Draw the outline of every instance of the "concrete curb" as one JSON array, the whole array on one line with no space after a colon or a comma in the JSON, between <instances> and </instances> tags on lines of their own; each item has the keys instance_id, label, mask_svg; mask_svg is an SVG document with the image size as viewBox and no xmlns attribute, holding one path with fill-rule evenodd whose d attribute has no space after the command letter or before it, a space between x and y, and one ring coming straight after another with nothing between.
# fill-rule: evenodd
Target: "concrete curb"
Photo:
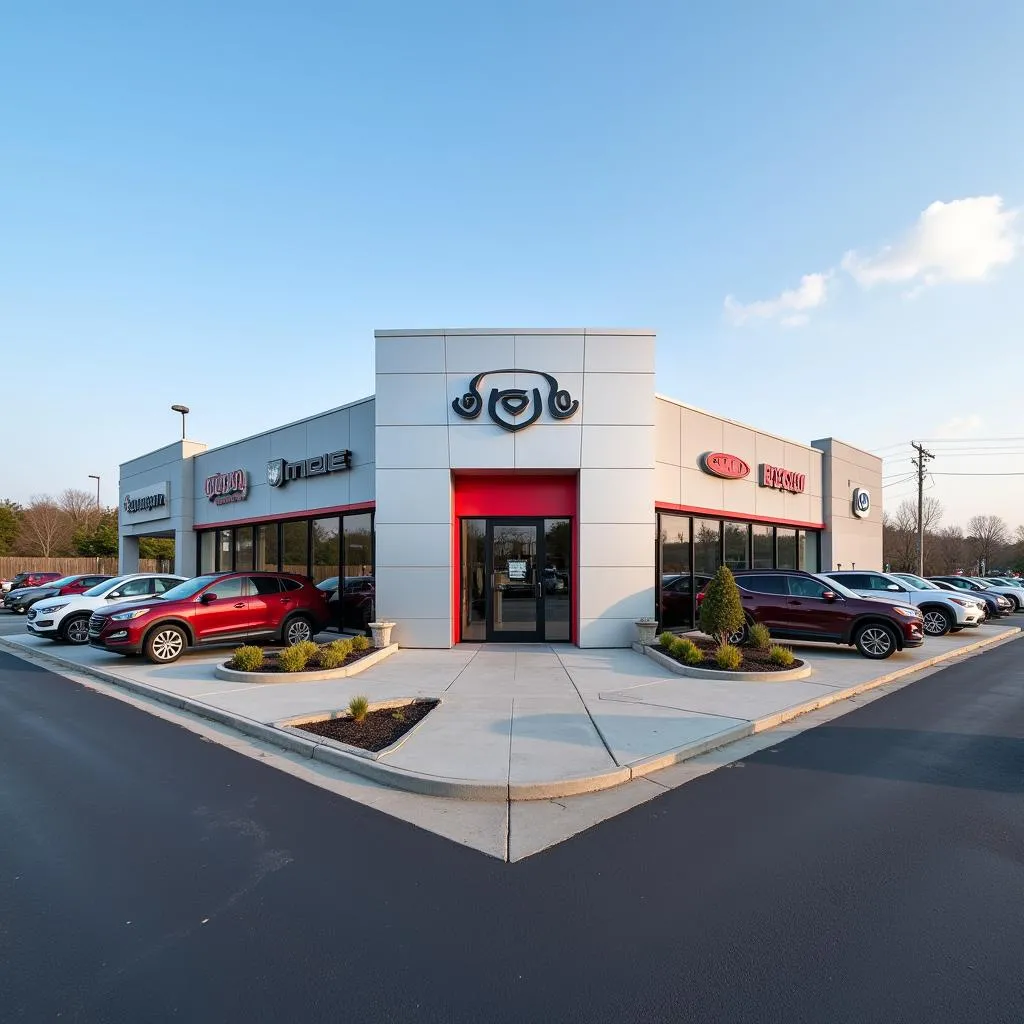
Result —
<instances>
[{"instance_id":1,"label":"concrete curb","mask_svg":"<svg viewBox=\"0 0 1024 1024\"><path fill-rule=\"evenodd\" d=\"M1007 640L1021 633L1021 627L1011 627L996 636L987 637L971 644L814 699L632 763L578 777L517 783L441 777L401 768L343 750L341 745L307 739L291 730L260 722L99 669L72 663L0 638L0 648L29 662L36 660L92 677L169 706L235 729L246 735L391 787L423 795L489 802L554 799L612 788L774 727L792 719L929 668ZM290 718L308 720L316 715Z\"/></svg>"},{"instance_id":2,"label":"concrete curb","mask_svg":"<svg viewBox=\"0 0 1024 1024\"><path fill-rule=\"evenodd\" d=\"M282 684L339 679L354 676L368 669L399 650L399 644L392 644L387 647L374 650L353 664L335 669L321 669L291 673L279 672L246 672L229 668L226 663L216 665L213 672L216 677L228 681L252 684Z\"/></svg>"},{"instance_id":3,"label":"concrete curb","mask_svg":"<svg viewBox=\"0 0 1024 1024\"><path fill-rule=\"evenodd\" d=\"M729 671L717 669L706 669L684 665L650 646L632 643L634 650L650 658L663 667L676 674L696 678L745 682L785 682L804 679L812 674L811 665L803 664L796 668L779 671Z\"/></svg>"}]
</instances>

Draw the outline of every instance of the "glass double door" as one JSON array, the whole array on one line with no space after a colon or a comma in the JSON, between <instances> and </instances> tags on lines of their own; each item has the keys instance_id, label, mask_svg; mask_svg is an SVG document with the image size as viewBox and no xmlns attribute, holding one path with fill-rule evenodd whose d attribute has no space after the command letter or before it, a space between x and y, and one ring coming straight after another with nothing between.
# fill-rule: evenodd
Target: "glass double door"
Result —
<instances>
[{"instance_id":1,"label":"glass double door","mask_svg":"<svg viewBox=\"0 0 1024 1024\"><path fill-rule=\"evenodd\" d=\"M463 520L463 639L514 642L569 642L571 638L572 548L571 519L515 519Z\"/></svg>"}]
</instances>

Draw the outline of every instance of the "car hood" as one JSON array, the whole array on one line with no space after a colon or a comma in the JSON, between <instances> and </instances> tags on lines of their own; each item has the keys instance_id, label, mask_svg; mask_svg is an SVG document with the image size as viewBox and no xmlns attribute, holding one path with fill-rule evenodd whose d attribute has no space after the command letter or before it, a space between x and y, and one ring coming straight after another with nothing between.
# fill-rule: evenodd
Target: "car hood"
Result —
<instances>
[{"instance_id":1,"label":"car hood","mask_svg":"<svg viewBox=\"0 0 1024 1024\"><path fill-rule=\"evenodd\" d=\"M134 598L128 598L120 601L108 602L105 600L100 600L102 610L108 609L115 609L119 612L136 608L147 608L166 603L160 597L153 595L146 599Z\"/></svg>"},{"instance_id":2,"label":"car hood","mask_svg":"<svg viewBox=\"0 0 1024 1024\"><path fill-rule=\"evenodd\" d=\"M10 594L20 597L33 597L50 596L57 592L52 587L40 586L34 586L32 587L20 587L16 589L11 589Z\"/></svg>"}]
</instances>

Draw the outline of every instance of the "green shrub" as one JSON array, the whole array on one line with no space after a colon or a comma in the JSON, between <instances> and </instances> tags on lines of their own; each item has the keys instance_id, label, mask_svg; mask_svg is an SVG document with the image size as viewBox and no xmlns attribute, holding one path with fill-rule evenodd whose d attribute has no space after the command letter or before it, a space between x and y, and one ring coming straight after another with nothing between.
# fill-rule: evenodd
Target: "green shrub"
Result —
<instances>
[{"instance_id":1,"label":"green shrub","mask_svg":"<svg viewBox=\"0 0 1024 1024\"><path fill-rule=\"evenodd\" d=\"M304 670L307 666L310 656L305 644L298 644L291 647L287 647L281 650L278 655L278 666L284 672L299 672Z\"/></svg>"},{"instance_id":2,"label":"green shrub","mask_svg":"<svg viewBox=\"0 0 1024 1024\"><path fill-rule=\"evenodd\" d=\"M658 638L659 644L667 651L671 652L673 648L673 644L677 638L671 631L663 631Z\"/></svg>"},{"instance_id":3,"label":"green shrub","mask_svg":"<svg viewBox=\"0 0 1024 1024\"><path fill-rule=\"evenodd\" d=\"M320 651L319 645L311 640L306 640L293 645L293 649L299 649L305 652L306 663L308 664L316 659Z\"/></svg>"},{"instance_id":4,"label":"green shrub","mask_svg":"<svg viewBox=\"0 0 1024 1024\"><path fill-rule=\"evenodd\" d=\"M352 652L352 646L349 640L341 639L332 642L320 648L317 661L322 669L334 669L342 666Z\"/></svg>"},{"instance_id":5,"label":"green shrub","mask_svg":"<svg viewBox=\"0 0 1024 1024\"><path fill-rule=\"evenodd\" d=\"M700 607L700 630L714 639L720 647L727 644L730 637L744 626L745 620L739 589L729 568L723 565L717 571L714 577L705 589L705 595Z\"/></svg>"},{"instance_id":6,"label":"green shrub","mask_svg":"<svg viewBox=\"0 0 1024 1024\"><path fill-rule=\"evenodd\" d=\"M704 659L703 653L700 649L693 641L688 638L680 638L682 642L679 647L676 657L685 664L691 666L700 665Z\"/></svg>"},{"instance_id":7,"label":"green shrub","mask_svg":"<svg viewBox=\"0 0 1024 1024\"><path fill-rule=\"evenodd\" d=\"M737 647L727 643L721 643L714 652L714 659L718 668L724 670L734 670L738 669L742 663L742 651Z\"/></svg>"},{"instance_id":8,"label":"green shrub","mask_svg":"<svg viewBox=\"0 0 1024 1024\"><path fill-rule=\"evenodd\" d=\"M796 659L791 649L778 645L773 645L769 651L769 659L775 665L786 667L791 667Z\"/></svg>"},{"instance_id":9,"label":"green shrub","mask_svg":"<svg viewBox=\"0 0 1024 1024\"><path fill-rule=\"evenodd\" d=\"M364 696L354 696L349 703L348 710L351 717L356 723L362 723L366 718L369 708L369 704L368 699Z\"/></svg>"},{"instance_id":10,"label":"green shrub","mask_svg":"<svg viewBox=\"0 0 1024 1024\"><path fill-rule=\"evenodd\" d=\"M258 646L246 646L237 647L227 667L237 670L251 672L259 671L264 666L264 650Z\"/></svg>"},{"instance_id":11,"label":"green shrub","mask_svg":"<svg viewBox=\"0 0 1024 1024\"><path fill-rule=\"evenodd\" d=\"M749 628L748 642L751 647L757 650L765 651L772 647L770 633L767 627L760 623L755 623Z\"/></svg>"},{"instance_id":12,"label":"green shrub","mask_svg":"<svg viewBox=\"0 0 1024 1024\"><path fill-rule=\"evenodd\" d=\"M400 708L393 710L391 717L395 721L401 723L405 722L406 718L404 710Z\"/></svg>"},{"instance_id":13,"label":"green shrub","mask_svg":"<svg viewBox=\"0 0 1024 1024\"><path fill-rule=\"evenodd\" d=\"M361 634L351 638L352 650L357 653L361 653L370 649L371 643L369 638Z\"/></svg>"}]
</instances>

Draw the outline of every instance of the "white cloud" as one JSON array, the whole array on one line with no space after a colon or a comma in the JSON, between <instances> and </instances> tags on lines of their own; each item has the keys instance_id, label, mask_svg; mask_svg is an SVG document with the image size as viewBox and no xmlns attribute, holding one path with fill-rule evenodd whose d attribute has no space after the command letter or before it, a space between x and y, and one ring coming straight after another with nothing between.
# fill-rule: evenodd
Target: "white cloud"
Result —
<instances>
[{"instance_id":1,"label":"white cloud","mask_svg":"<svg viewBox=\"0 0 1024 1024\"><path fill-rule=\"evenodd\" d=\"M917 222L901 241L865 258L850 250L843 258L842 267L863 287L868 288L880 283L913 283L917 286L909 293L914 296L923 288L945 281L958 282L983 280L993 268L1011 262L1019 249L1020 240L1012 231L1018 210L1004 210L1002 197L994 195L964 198L945 203L937 200L921 213Z\"/></svg>"},{"instance_id":2,"label":"white cloud","mask_svg":"<svg viewBox=\"0 0 1024 1024\"><path fill-rule=\"evenodd\" d=\"M751 320L773 320L778 318L784 326L795 327L807 323L808 317L805 311L820 307L826 301L831 272L804 274L797 288L784 291L776 298L751 302L747 304L740 303L731 295L727 296L724 303L726 316L733 324L742 325Z\"/></svg>"},{"instance_id":3,"label":"white cloud","mask_svg":"<svg viewBox=\"0 0 1024 1024\"><path fill-rule=\"evenodd\" d=\"M971 414L966 416L956 416L940 425L936 430L935 437L954 439L969 438L978 436L984 428L984 421L979 414Z\"/></svg>"}]
</instances>

